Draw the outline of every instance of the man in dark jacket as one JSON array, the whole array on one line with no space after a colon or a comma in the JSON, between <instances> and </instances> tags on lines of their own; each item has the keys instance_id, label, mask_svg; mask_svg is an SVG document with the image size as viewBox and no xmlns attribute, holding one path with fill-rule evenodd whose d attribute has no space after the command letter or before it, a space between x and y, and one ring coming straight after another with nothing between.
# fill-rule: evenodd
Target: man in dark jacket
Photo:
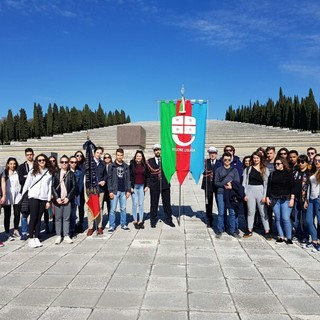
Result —
<instances>
[{"instance_id":1,"label":"man in dark jacket","mask_svg":"<svg viewBox=\"0 0 320 320\"><path fill-rule=\"evenodd\" d=\"M150 220L152 229L156 227L158 209L160 194L161 192L161 196L164 210L164 222L171 227L176 227L172 220L172 214L170 192L171 192L170 187L171 187L166 178L161 168L161 147L159 144L155 144L153 147L155 157L148 159L148 166L150 173L150 214L151 216Z\"/></svg>"},{"instance_id":2,"label":"man in dark jacket","mask_svg":"<svg viewBox=\"0 0 320 320\"><path fill-rule=\"evenodd\" d=\"M218 149L212 146L207 149L208 155L209 153L209 158L205 160L204 167L203 178L201 187L205 192L206 218L207 216L207 226L208 228L212 227L213 218L212 214L213 206L213 199L217 200L215 195L217 190L214 183L214 174L217 167L218 162L217 157L218 153Z\"/></svg>"},{"instance_id":3,"label":"man in dark jacket","mask_svg":"<svg viewBox=\"0 0 320 320\"><path fill-rule=\"evenodd\" d=\"M100 207L100 211L99 215L95 219L97 227L97 234L99 235L103 235L103 228L102 224L103 220L102 218L103 212L103 204L104 194L106 189L107 179L107 173L104 161L101 158L104 151L105 150L101 147L96 147L94 151L94 159L96 166L95 170L96 172L96 176L98 184L99 198ZM89 210L88 212L88 227L87 236L92 236L93 232L94 218L90 212Z\"/></svg>"},{"instance_id":4,"label":"man in dark jacket","mask_svg":"<svg viewBox=\"0 0 320 320\"><path fill-rule=\"evenodd\" d=\"M127 231L131 230L127 227L126 212L126 206L127 200L131 193L131 187L129 167L123 160L124 155L124 151L121 147L116 150L116 159L109 168L108 175L108 187L109 195L111 203L111 208L109 216L109 227L108 232L111 233L115 230L115 217L117 205L119 200L120 206L120 219L121 229Z\"/></svg>"}]
</instances>

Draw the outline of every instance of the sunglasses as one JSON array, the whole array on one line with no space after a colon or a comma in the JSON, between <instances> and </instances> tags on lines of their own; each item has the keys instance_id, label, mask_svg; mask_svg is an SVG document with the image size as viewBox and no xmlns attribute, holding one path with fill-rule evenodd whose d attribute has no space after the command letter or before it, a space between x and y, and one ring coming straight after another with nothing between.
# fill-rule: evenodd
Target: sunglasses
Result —
<instances>
[{"instance_id":1,"label":"sunglasses","mask_svg":"<svg viewBox=\"0 0 320 320\"><path fill-rule=\"evenodd\" d=\"M41 162L46 162L46 159L39 159L36 161Z\"/></svg>"},{"instance_id":2,"label":"sunglasses","mask_svg":"<svg viewBox=\"0 0 320 320\"><path fill-rule=\"evenodd\" d=\"M316 159L315 158L314 163L320 163L320 159Z\"/></svg>"},{"instance_id":3,"label":"sunglasses","mask_svg":"<svg viewBox=\"0 0 320 320\"><path fill-rule=\"evenodd\" d=\"M287 155L287 153L285 152L281 152L280 155Z\"/></svg>"},{"instance_id":4,"label":"sunglasses","mask_svg":"<svg viewBox=\"0 0 320 320\"><path fill-rule=\"evenodd\" d=\"M280 161L279 163L275 163L276 166L282 165L282 163Z\"/></svg>"},{"instance_id":5,"label":"sunglasses","mask_svg":"<svg viewBox=\"0 0 320 320\"><path fill-rule=\"evenodd\" d=\"M70 164L77 164L77 161L70 161Z\"/></svg>"},{"instance_id":6,"label":"sunglasses","mask_svg":"<svg viewBox=\"0 0 320 320\"><path fill-rule=\"evenodd\" d=\"M61 164L68 164L70 162L68 161L60 161Z\"/></svg>"},{"instance_id":7,"label":"sunglasses","mask_svg":"<svg viewBox=\"0 0 320 320\"><path fill-rule=\"evenodd\" d=\"M299 164L303 164L307 162L305 161L300 161Z\"/></svg>"},{"instance_id":8,"label":"sunglasses","mask_svg":"<svg viewBox=\"0 0 320 320\"><path fill-rule=\"evenodd\" d=\"M110 159L110 156L105 156L104 159Z\"/></svg>"},{"instance_id":9,"label":"sunglasses","mask_svg":"<svg viewBox=\"0 0 320 320\"><path fill-rule=\"evenodd\" d=\"M307 152L308 155L314 155L316 153L312 152Z\"/></svg>"},{"instance_id":10,"label":"sunglasses","mask_svg":"<svg viewBox=\"0 0 320 320\"><path fill-rule=\"evenodd\" d=\"M54 159L50 159L49 162L56 162L56 160Z\"/></svg>"},{"instance_id":11,"label":"sunglasses","mask_svg":"<svg viewBox=\"0 0 320 320\"><path fill-rule=\"evenodd\" d=\"M225 152L232 152L232 149L225 149Z\"/></svg>"},{"instance_id":12,"label":"sunglasses","mask_svg":"<svg viewBox=\"0 0 320 320\"><path fill-rule=\"evenodd\" d=\"M229 161L230 163L231 159L223 159L223 161Z\"/></svg>"},{"instance_id":13,"label":"sunglasses","mask_svg":"<svg viewBox=\"0 0 320 320\"><path fill-rule=\"evenodd\" d=\"M76 157L84 157L80 154L77 154Z\"/></svg>"}]
</instances>

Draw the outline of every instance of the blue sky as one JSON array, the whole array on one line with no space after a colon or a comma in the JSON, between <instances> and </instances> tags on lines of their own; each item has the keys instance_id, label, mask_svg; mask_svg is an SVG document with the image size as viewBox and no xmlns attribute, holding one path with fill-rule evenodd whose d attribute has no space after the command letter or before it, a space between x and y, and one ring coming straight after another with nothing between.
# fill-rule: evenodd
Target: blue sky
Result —
<instances>
[{"instance_id":1,"label":"blue sky","mask_svg":"<svg viewBox=\"0 0 320 320\"><path fill-rule=\"evenodd\" d=\"M122 109L131 116L131 121L159 120L158 99L175 99L180 97L180 88L184 84L186 98L209 100L208 119L223 119L229 105L236 107L257 100L264 104L269 97L277 100L280 86L286 96L306 97L311 87L318 103L320 99L320 2L316 0L276 0L272 1L256 0L113 0L0 0L0 117L5 116L10 107L15 115L23 106L32 117L33 102L40 103L45 111L50 102L69 107L75 106L81 109L86 103L95 110L99 103L107 110Z\"/></svg>"}]
</instances>

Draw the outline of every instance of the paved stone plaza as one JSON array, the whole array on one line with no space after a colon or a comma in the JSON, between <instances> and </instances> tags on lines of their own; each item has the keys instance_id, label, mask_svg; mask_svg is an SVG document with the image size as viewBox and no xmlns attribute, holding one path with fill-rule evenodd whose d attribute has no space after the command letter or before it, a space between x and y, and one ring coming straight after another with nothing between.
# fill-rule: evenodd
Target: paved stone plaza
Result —
<instances>
[{"instance_id":1,"label":"paved stone plaza","mask_svg":"<svg viewBox=\"0 0 320 320\"><path fill-rule=\"evenodd\" d=\"M175 228L171 228L159 221L156 229L151 229L147 219L145 230L134 230L130 222L131 232L119 229L112 235L88 238L84 234L78 235L73 244L54 245L55 236L47 238L43 231L43 248L32 249L19 240L5 243L5 247L0 248L0 319L29 320L65 319L90 320L102 319L177 320L216 320L259 320L320 319L320 254L308 252L296 244L289 246L266 241L262 236L256 234L250 239L236 239L225 234L221 239L215 239L213 230L207 228L203 221L204 197L201 187L188 178L182 188L182 208L181 225ZM174 179L172 191L174 213L178 215L179 193L177 182ZM145 201L146 212L148 212L149 195ZM0 230L3 231L3 215L1 215ZM131 201L128 202L128 212L131 213Z\"/></svg>"}]
</instances>

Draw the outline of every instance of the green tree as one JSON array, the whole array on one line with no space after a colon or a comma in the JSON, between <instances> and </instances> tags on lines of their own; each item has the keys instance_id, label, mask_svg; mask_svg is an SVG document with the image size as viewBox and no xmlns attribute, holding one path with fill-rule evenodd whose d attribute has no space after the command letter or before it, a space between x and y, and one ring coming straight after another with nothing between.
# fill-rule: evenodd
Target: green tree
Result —
<instances>
[{"instance_id":1,"label":"green tree","mask_svg":"<svg viewBox=\"0 0 320 320\"><path fill-rule=\"evenodd\" d=\"M46 135L48 136L52 136L53 134L53 111L51 103L50 103L48 107L48 108L46 116Z\"/></svg>"}]
</instances>

